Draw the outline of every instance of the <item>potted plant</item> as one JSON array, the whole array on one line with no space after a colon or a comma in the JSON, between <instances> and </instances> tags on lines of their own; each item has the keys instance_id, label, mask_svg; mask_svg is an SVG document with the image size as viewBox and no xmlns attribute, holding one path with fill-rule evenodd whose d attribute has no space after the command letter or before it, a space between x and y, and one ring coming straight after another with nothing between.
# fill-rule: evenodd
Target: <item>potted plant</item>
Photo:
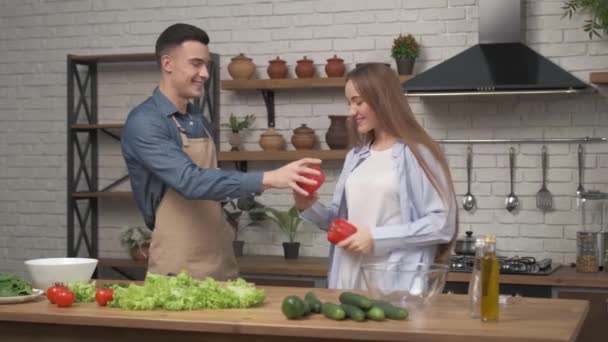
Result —
<instances>
[{"instance_id":1,"label":"potted plant","mask_svg":"<svg viewBox=\"0 0 608 342\"><path fill-rule=\"evenodd\" d=\"M407 75L412 74L414 63L419 54L419 48L418 44L415 39L411 34L405 35L401 34L396 38L394 39L393 44L391 51L391 56L395 59L399 75Z\"/></svg>"},{"instance_id":2,"label":"potted plant","mask_svg":"<svg viewBox=\"0 0 608 342\"><path fill-rule=\"evenodd\" d=\"M255 120L255 114L250 114L241 119L238 118L231 112L228 123L225 123L221 125L230 129L232 133L229 138L229 142L232 147L230 151L238 151L241 143L241 139L240 132L245 129L250 128Z\"/></svg>"},{"instance_id":3,"label":"potted plant","mask_svg":"<svg viewBox=\"0 0 608 342\"><path fill-rule=\"evenodd\" d=\"M139 226L135 226L130 228L126 227L121 236L121 241L122 245L128 249L133 260L139 261L148 259L149 251L150 244L152 236L152 231L145 227Z\"/></svg>"},{"instance_id":4,"label":"potted plant","mask_svg":"<svg viewBox=\"0 0 608 342\"><path fill-rule=\"evenodd\" d=\"M604 0L568 0L562 8L565 11L563 17L568 16L570 19L575 12L587 12L591 14L591 19L585 20L585 24L583 26L584 31L589 33L589 39L593 39L593 36L602 37L601 32L602 30L604 34L608 34L608 1Z\"/></svg>"},{"instance_id":5,"label":"potted plant","mask_svg":"<svg viewBox=\"0 0 608 342\"><path fill-rule=\"evenodd\" d=\"M302 220L299 216L298 211L295 207L291 207L290 209L281 211L273 208L267 207L265 210L268 218L275 222L284 233L288 235L289 242L283 242L284 255L286 259L297 259L299 255L299 251L300 243L295 241L297 230Z\"/></svg>"},{"instance_id":6,"label":"potted plant","mask_svg":"<svg viewBox=\"0 0 608 342\"><path fill-rule=\"evenodd\" d=\"M239 257L243 255L244 241L239 239L240 233L246 228L258 222L264 221L266 218L265 209L264 211L265 206L258 202L252 197L239 198L236 203L232 200L224 203L224 211L226 219L233 229L234 233L233 248L235 256ZM249 217L249 222L246 224L242 224L241 219L246 211Z\"/></svg>"}]
</instances>

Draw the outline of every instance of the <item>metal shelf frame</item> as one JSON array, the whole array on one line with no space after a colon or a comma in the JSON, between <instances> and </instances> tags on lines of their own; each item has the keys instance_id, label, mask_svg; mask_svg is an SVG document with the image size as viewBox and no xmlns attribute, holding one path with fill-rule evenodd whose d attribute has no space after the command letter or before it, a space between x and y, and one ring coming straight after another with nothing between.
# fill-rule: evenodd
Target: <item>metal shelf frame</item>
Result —
<instances>
[{"instance_id":1,"label":"metal shelf frame","mask_svg":"<svg viewBox=\"0 0 608 342\"><path fill-rule=\"evenodd\" d=\"M155 62L156 58L153 53L137 54L99 55L84 56L67 55L67 227L67 257L85 256L94 258L98 257L99 196L78 196L77 192L92 193L106 191L128 179L128 175L122 177L100 190L98 185L99 147L99 130L116 140L120 141L120 136L109 131L104 127L100 129L91 129L79 127L79 125L99 125L98 116L98 63L109 63ZM193 101L196 107L208 116L212 124L215 142L219 144L220 92L219 68L220 64L219 55L212 53L209 65L209 79L204 83L205 91L203 97Z\"/></svg>"}]
</instances>

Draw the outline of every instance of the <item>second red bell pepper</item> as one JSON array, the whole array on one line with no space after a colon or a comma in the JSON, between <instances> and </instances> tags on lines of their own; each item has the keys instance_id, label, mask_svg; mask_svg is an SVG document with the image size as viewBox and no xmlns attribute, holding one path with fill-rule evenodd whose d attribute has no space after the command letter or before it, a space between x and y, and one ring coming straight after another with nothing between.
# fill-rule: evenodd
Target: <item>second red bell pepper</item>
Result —
<instances>
[{"instance_id":1,"label":"second red bell pepper","mask_svg":"<svg viewBox=\"0 0 608 342\"><path fill-rule=\"evenodd\" d=\"M357 231L356 227L347 221L339 218L338 218L333 221L328 230L328 235L327 237L329 242L336 244L353 234Z\"/></svg>"}]
</instances>

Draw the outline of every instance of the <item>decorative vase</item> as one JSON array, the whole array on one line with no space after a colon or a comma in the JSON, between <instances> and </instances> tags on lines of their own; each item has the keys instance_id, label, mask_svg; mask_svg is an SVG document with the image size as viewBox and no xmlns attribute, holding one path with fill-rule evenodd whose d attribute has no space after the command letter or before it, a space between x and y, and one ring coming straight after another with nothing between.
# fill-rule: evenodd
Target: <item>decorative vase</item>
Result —
<instances>
[{"instance_id":1,"label":"decorative vase","mask_svg":"<svg viewBox=\"0 0 608 342\"><path fill-rule=\"evenodd\" d=\"M299 251L300 243L298 242L285 242L283 243L284 255L285 259L297 259L299 256Z\"/></svg>"},{"instance_id":2,"label":"decorative vase","mask_svg":"<svg viewBox=\"0 0 608 342\"><path fill-rule=\"evenodd\" d=\"M285 140L282 135L275 130L275 128L268 128L261 136L259 143L263 150L268 151L278 151L285 150Z\"/></svg>"},{"instance_id":3,"label":"decorative vase","mask_svg":"<svg viewBox=\"0 0 608 342\"><path fill-rule=\"evenodd\" d=\"M332 58L327 59L327 63L325 67L325 72L326 70L327 77L342 77L344 74L346 69L344 64L344 60L340 58L337 57L337 55L333 55L335 56Z\"/></svg>"},{"instance_id":4,"label":"decorative vase","mask_svg":"<svg viewBox=\"0 0 608 342\"><path fill-rule=\"evenodd\" d=\"M329 115L331 122L327 132L325 136L327 145L332 149L346 149L348 145L348 134L347 127L346 123L348 116L344 115Z\"/></svg>"},{"instance_id":5,"label":"decorative vase","mask_svg":"<svg viewBox=\"0 0 608 342\"><path fill-rule=\"evenodd\" d=\"M288 71L288 69L285 61L281 59L277 56L276 59L272 60L269 61L269 65L267 69L268 76L272 79L282 79L286 78Z\"/></svg>"},{"instance_id":6,"label":"decorative vase","mask_svg":"<svg viewBox=\"0 0 608 342\"><path fill-rule=\"evenodd\" d=\"M129 250L131 258L136 261L143 261L148 260L149 253L150 243L144 243L140 246L135 246L133 247Z\"/></svg>"},{"instance_id":7,"label":"decorative vase","mask_svg":"<svg viewBox=\"0 0 608 342\"><path fill-rule=\"evenodd\" d=\"M399 58L401 59L396 59L397 70L399 75L410 75L413 73L413 69L415 61L415 59L411 58Z\"/></svg>"},{"instance_id":8,"label":"decorative vase","mask_svg":"<svg viewBox=\"0 0 608 342\"><path fill-rule=\"evenodd\" d=\"M228 141L231 146L231 151L239 151L239 147L241 144L241 137L239 132L232 132L230 136Z\"/></svg>"},{"instance_id":9,"label":"decorative vase","mask_svg":"<svg viewBox=\"0 0 608 342\"><path fill-rule=\"evenodd\" d=\"M243 252L244 246L245 241L239 240L235 240L232 242L234 253L234 255L237 257L241 257L243 256Z\"/></svg>"},{"instance_id":10,"label":"decorative vase","mask_svg":"<svg viewBox=\"0 0 608 342\"><path fill-rule=\"evenodd\" d=\"M295 72L299 79L300 78L312 78L314 75L314 69L313 60L308 59L305 55L302 59L297 61L297 65L295 69Z\"/></svg>"},{"instance_id":11,"label":"decorative vase","mask_svg":"<svg viewBox=\"0 0 608 342\"><path fill-rule=\"evenodd\" d=\"M301 126L293 130L293 134L291 140L292 144L296 150L305 149L313 149L315 141L314 130L310 128L305 124L302 124Z\"/></svg>"},{"instance_id":12,"label":"decorative vase","mask_svg":"<svg viewBox=\"0 0 608 342\"><path fill-rule=\"evenodd\" d=\"M255 65L252 61L252 59L247 57L242 53L237 56L232 58L228 66L228 71L231 76L234 80L245 80L250 79L253 75L255 71Z\"/></svg>"}]
</instances>

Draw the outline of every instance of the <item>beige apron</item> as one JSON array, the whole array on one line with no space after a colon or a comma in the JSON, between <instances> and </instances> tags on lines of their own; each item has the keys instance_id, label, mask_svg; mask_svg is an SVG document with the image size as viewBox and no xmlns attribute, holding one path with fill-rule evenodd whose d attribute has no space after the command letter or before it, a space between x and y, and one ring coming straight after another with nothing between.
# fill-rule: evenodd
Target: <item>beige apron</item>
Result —
<instances>
[{"instance_id":1,"label":"beige apron","mask_svg":"<svg viewBox=\"0 0 608 342\"><path fill-rule=\"evenodd\" d=\"M177 274L181 271L186 271L191 276L198 279L203 279L208 276L212 277L217 280L226 280L230 278L236 278L238 274L238 268L233 251L232 242L234 238L234 232L225 219L222 208L219 202L210 200L188 200L169 187L164 195L156 212L155 228L153 232L150 252L148 269L150 273L166 275L170 273ZM177 120L173 117L181 136L184 151L192 160L195 164L202 168L217 168L217 162L215 146L211 138L189 139Z\"/></svg>"}]
</instances>

